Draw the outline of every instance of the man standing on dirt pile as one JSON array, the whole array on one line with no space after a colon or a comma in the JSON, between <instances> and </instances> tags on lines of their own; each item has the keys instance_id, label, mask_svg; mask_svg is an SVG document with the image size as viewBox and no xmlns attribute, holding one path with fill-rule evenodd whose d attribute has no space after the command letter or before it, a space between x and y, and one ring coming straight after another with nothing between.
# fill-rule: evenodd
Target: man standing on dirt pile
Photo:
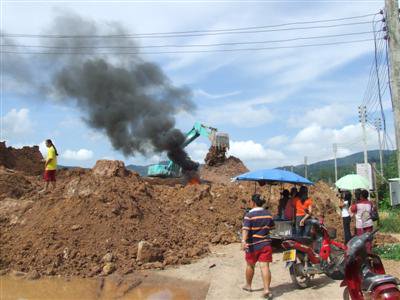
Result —
<instances>
[{"instance_id":1,"label":"man standing on dirt pile","mask_svg":"<svg viewBox=\"0 0 400 300\"><path fill-rule=\"evenodd\" d=\"M45 170L44 175L45 185L44 189L40 191L40 193L44 193L48 191L49 184L51 183L53 191L55 189L56 185L56 179L57 159L58 153L56 148L53 143L50 139L46 139L46 146L48 150L47 155L47 157L45 163Z\"/></svg>"},{"instance_id":2,"label":"man standing on dirt pile","mask_svg":"<svg viewBox=\"0 0 400 300\"><path fill-rule=\"evenodd\" d=\"M269 263L272 262L272 253L271 240L269 237L270 230L274 228L274 223L273 218L270 212L262 207L265 202L259 194L253 194L251 204L252 209L245 215L243 224L242 235L242 248L245 252L245 258L247 263L246 270L246 284L243 288L243 290L250 292L252 291L251 287L254 274L254 267L258 261L261 269L264 288L264 298L268 299L272 299L272 295L270 291L271 275L269 267Z\"/></svg>"}]
</instances>

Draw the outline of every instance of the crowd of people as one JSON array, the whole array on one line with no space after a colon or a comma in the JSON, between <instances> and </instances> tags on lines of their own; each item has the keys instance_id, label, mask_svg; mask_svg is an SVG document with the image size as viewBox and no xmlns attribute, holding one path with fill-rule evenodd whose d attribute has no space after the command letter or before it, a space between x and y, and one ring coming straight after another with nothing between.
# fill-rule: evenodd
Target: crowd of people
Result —
<instances>
[{"instance_id":1,"label":"crowd of people","mask_svg":"<svg viewBox=\"0 0 400 300\"><path fill-rule=\"evenodd\" d=\"M351 218L354 217L356 226L354 233L360 235L365 232L372 231L373 221L375 221L376 208L372 201L369 200L369 194L368 190L358 189L354 191L354 201L352 202L353 194L349 191L339 191L340 202L339 204L343 221L344 240L346 244L352 237L351 228ZM309 221L312 215L313 207L313 200L309 197L307 187L301 186L299 190L294 186L290 191L286 189L281 192L281 196L278 207L277 219L289 221L293 221L294 227L293 234L300 236L308 236L310 231Z\"/></svg>"},{"instance_id":2,"label":"crowd of people","mask_svg":"<svg viewBox=\"0 0 400 300\"><path fill-rule=\"evenodd\" d=\"M281 192L281 196L278 207L277 216L274 217L269 210L263 207L265 202L259 194L253 194L250 205L251 209L246 214L243 221L242 236L242 248L245 252L246 268L246 284L243 289L250 292L256 263L260 265L262 277L264 285L264 298L268 299L272 299L272 295L270 291L271 275L269 264L272 260L272 252L271 241L269 234L275 225L274 220L279 220L292 221L293 227L293 234L299 236L309 236L311 228L311 219L313 215L313 201L309 196L307 186L302 186L298 189L293 186L290 191L286 189ZM377 217L377 212L373 202L369 200L369 192L366 190L354 190L354 202L352 202L352 193L349 191L340 191L340 205L343 222L344 239L346 244L352 238L351 225L351 218L355 217L355 229L354 234L361 235L365 232L369 232L373 231L373 222ZM367 245L367 251L372 251L372 246L370 242Z\"/></svg>"}]
</instances>

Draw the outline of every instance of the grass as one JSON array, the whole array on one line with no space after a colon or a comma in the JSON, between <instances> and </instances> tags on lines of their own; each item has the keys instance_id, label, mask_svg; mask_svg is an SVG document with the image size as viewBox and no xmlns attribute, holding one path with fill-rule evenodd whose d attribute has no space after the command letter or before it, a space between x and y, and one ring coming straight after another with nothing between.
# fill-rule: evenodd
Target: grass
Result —
<instances>
[{"instance_id":1,"label":"grass","mask_svg":"<svg viewBox=\"0 0 400 300\"><path fill-rule=\"evenodd\" d=\"M381 232L398 233L400 233L400 211L396 209L397 210L388 210L380 211L380 215L379 228Z\"/></svg>"},{"instance_id":2,"label":"grass","mask_svg":"<svg viewBox=\"0 0 400 300\"><path fill-rule=\"evenodd\" d=\"M381 256L381 258L400 261L400 244L389 244L391 245L387 245L376 247L374 248L374 252L379 255Z\"/></svg>"}]
</instances>

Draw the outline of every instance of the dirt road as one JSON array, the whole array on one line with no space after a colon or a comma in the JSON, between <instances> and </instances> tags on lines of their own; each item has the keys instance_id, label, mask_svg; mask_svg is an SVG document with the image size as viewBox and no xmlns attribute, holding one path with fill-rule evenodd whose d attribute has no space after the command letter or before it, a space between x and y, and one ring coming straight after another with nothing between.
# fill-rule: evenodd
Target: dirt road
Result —
<instances>
[{"instance_id":1,"label":"dirt road","mask_svg":"<svg viewBox=\"0 0 400 300\"><path fill-rule=\"evenodd\" d=\"M36 280L25 280L13 275L0 277L0 299L8 300L25 299L29 300L34 299L97 299L128 299L132 300L139 299L199 300L252 299L261 299L262 291L262 284L260 280L260 270L256 274L253 287L256 291L251 293L246 292L241 289L244 283L244 272L245 264L242 253L239 249L239 244L230 244L232 245L214 247L211 254L206 257L191 264L173 267L160 271L149 270L131 274L124 277L114 274L105 278L77 278L47 277ZM274 261L271 266L272 274L272 290L276 299L342 299L342 290L339 286L339 282L331 280L325 276L316 277L313 281L313 286L304 290L297 290L290 281L288 271L284 268L281 258L281 254L274 254ZM399 276L400 262L384 261L387 271L394 275ZM131 290L130 286L140 284Z\"/></svg>"},{"instance_id":2,"label":"dirt road","mask_svg":"<svg viewBox=\"0 0 400 300\"><path fill-rule=\"evenodd\" d=\"M159 271L160 275L189 280L203 281L210 282L209 290L206 298L207 300L236 299L260 299L262 295L262 283L260 279L260 271L257 269L253 286L253 289L260 290L251 293L245 292L241 288L244 284L244 275L245 263L243 257L243 253L239 249L241 244L232 244L225 246L218 246L214 248L211 255L192 264L178 267L178 268ZM294 299L294 298L311 300L312 299L342 299L342 293L343 289L339 287L339 282L331 280L325 276L316 277L313 281L313 286L304 290L299 290L294 287L290 280L289 274L282 261L281 254L274 254L274 261L271 266L272 277L272 289L275 299Z\"/></svg>"}]
</instances>

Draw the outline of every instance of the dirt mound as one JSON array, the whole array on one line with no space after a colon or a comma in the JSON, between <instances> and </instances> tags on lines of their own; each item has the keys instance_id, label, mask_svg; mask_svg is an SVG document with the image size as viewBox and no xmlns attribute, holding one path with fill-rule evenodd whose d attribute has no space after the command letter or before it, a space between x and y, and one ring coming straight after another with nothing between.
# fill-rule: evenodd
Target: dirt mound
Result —
<instances>
[{"instance_id":1,"label":"dirt mound","mask_svg":"<svg viewBox=\"0 0 400 300\"><path fill-rule=\"evenodd\" d=\"M211 146L205 158L205 162L207 166L217 166L223 164L226 160L226 148L218 148L214 146Z\"/></svg>"},{"instance_id":2,"label":"dirt mound","mask_svg":"<svg viewBox=\"0 0 400 300\"><path fill-rule=\"evenodd\" d=\"M124 172L125 176L99 176L97 167L92 170L76 169L59 171L56 191L43 196L33 191L30 195L30 204L15 223L6 218L0 219L1 225L0 268L9 268L24 271L36 270L41 274L64 274L85 276L94 275L115 270L125 273L135 269L162 267L169 264L185 263L208 252L209 243L228 243L237 241L237 231L240 227L243 214L239 186L237 192L228 192L225 186L193 185L162 186L148 184L136 174L128 171ZM137 248L140 241L148 242L161 253L157 262L143 263L137 260ZM105 261L104 256L108 253L112 256Z\"/></svg>"},{"instance_id":3,"label":"dirt mound","mask_svg":"<svg viewBox=\"0 0 400 300\"><path fill-rule=\"evenodd\" d=\"M123 162L107 161L99 161L92 170L78 168L59 171L56 190L48 194L38 194L35 188L40 182L39 178L7 170L0 171L0 179L4 177L7 184L0 185L0 189L5 195L0 204L0 269L9 269L26 272L36 271L40 274L53 275L57 274L87 276L105 275L115 272L128 274L136 269L161 268L167 265L188 263L193 259L200 257L209 251L209 245L220 243L225 244L238 241L243 217L251 196L255 191L255 186L251 183L213 183L197 185L183 185L172 181L167 185L151 180L145 180L136 173L125 170ZM323 215L328 226L338 228L338 238L342 239L343 234L340 215L338 215L336 193L327 185L320 182L310 189L310 195L314 200L316 214ZM223 165L216 167L209 172L221 178L221 174L229 178L247 170L240 160L230 156ZM277 186L256 187L256 191L264 196L272 213L276 213L280 191L291 186ZM12 190L19 182L22 184L19 190Z\"/></svg>"},{"instance_id":4,"label":"dirt mound","mask_svg":"<svg viewBox=\"0 0 400 300\"><path fill-rule=\"evenodd\" d=\"M101 176L112 177L116 176L123 177L127 176L129 173L129 171L125 169L125 165L122 161L102 160L98 160L92 170L93 174Z\"/></svg>"},{"instance_id":5,"label":"dirt mound","mask_svg":"<svg viewBox=\"0 0 400 300\"><path fill-rule=\"evenodd\" d=\"M29 193L35 189L36 189L36 183L34 179L26 176L21 172L19 172L1 167L0 168L0 201L6 198L11 198L18 199Z\"/></svg>"},{"instance_id":6,"label":"dirt mound","mask_svg":"<svg viewBox=\"0 0 400 300\"><path fill-rule=\"evenodd\" d=\"M20 149L18 149L11 147L6 147L6 142L0 142L0 165L10 169L18 170L30 175L37 175L41 174L44 167L42 161L43 157L39 150L39 147L37 146L30 147L26 146Z\"/></svg>"},{"instance_id":7,"label":"dirt mound","mask_svg":"<svg viewBox=\"0 0 400 300\"><path fill-rule=\"evenodd\" d=\"M223 163L214 165L213 166L205 165L200 169L200 178L215 183L229 183L231 180L231 178L243 173L248 172L248 170L241 160L233 156L229 156L231 157L226 158Z\"/></svg>"}]
</instances>

